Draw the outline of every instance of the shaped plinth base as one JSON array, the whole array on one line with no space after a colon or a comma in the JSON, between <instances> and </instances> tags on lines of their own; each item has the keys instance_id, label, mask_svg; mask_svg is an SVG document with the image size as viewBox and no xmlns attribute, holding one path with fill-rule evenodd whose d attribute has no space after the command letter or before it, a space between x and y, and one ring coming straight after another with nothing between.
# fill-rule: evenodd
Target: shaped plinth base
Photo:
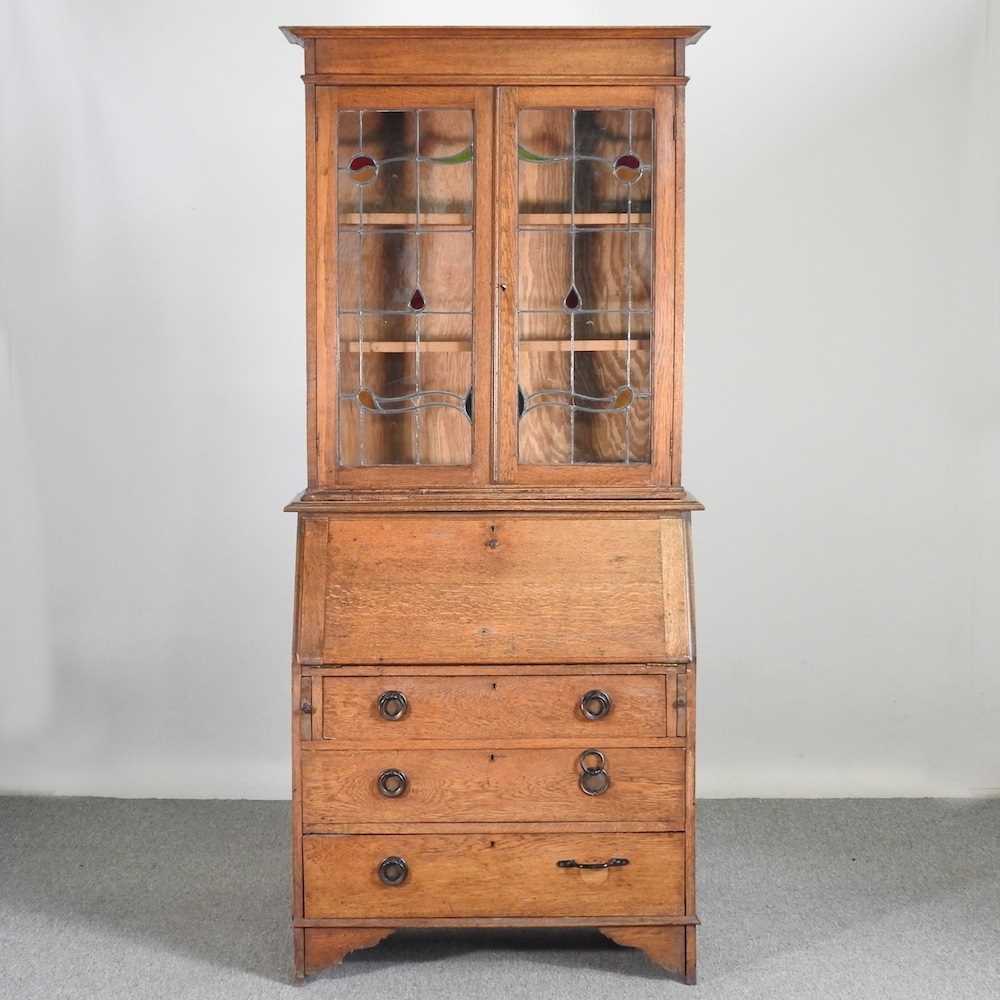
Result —
<instances>
[{"instance_id":1,"label":"shaped plinth base","mask_svg":"<svg viewBox=\"0 0 1000 1000\"><path fill-rule=\"evenodd\" d=\"M671 974L692 985L696 983L696 927L692 925L676 925L672 926L629 926L599 927L600 932L620 945L643 950L650 960Z\"/></svg>"},{"instance_id":2,"label":"shaped plinth base","mask_svg":"<svg viewBox=\"0 0 1000 1000\"><path fill-rule=\"evenodd\" d=\"M394 928L329 928L295 928L295 978L301 981L303 977L340 964L349 952L374 946L393 933Z\"/></svg>"}]
</instances>

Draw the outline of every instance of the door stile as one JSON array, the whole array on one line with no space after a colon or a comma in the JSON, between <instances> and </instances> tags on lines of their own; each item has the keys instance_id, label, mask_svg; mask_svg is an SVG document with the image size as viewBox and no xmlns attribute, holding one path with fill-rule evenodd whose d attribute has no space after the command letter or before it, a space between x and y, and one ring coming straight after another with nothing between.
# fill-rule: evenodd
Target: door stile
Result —
<instances>
[{"instance_id":1,"label":"door stile","mask_svg":"<svg viewBox=\"0 0 1000 1000\"><path fill-rule=\"evenodd\" d=\"M497 373L497 411L495 416L497 448L496 461L496 480L501 483L514 483L517 478L518 419L517 412L517 387L518 353L516 318L518 287L516 248L517 218L517 161L516 120L518 105L518 88L500 87L497 92L496 159L497 212L496 216L497 262L497 349L495 366Z\"/></svg>"}]
</instances>

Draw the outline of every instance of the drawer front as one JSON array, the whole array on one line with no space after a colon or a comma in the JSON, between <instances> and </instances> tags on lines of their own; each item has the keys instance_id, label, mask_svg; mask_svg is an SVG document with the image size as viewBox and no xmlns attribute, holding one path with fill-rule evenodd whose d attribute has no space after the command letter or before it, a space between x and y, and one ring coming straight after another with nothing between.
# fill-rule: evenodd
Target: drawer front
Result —
<instances>
[{"instance_id":1,"label":"drawer front","mask_svg":"<svg viewBox=\"0 0 1000 1000\"><path fill-rule=\"evenodd\" d=\"M302 838L306 918L454 917L637 916L679 915L684 912L684 834L497 834L473 835L312 835ZM380 864L391 857L405 860L405 880L389 886L380 879ZM627 858L628 865L598 870L559 867L556 862L602 863L612 858ZM390 874L398 874L400 868L391 866Z\"/></svg>"},{"instance_id":2,"label":"drawer front","mask_svg":"<svg viewBox=\"0 0 1000 1000\"><path fill-rule=\"evenodd\" d=\"M536 516L490 518L444 515L407 517L369 516L311 519L304 536L299 654L311 662L366 664L379 663L655 662L682 659L691 656L685 521L678 517L580 519Z\"/></svg>"},{"instance_id":3,"label":"drawer front","mask_svg":"<svg viewBox=\"0 0 1000 1000\"><path fill-rule=\"evenodd\" d=\"M588 741L609 737L657 738L667 736L667 682L665 674L640 674L399 676L395 675L323 677L320 731L324 740L376 741L425 739L554 738ZM581 707L581 698L593 690L608 695L610 705L605 714L590 720ZM387 706L383 697L394 692L404 695L405 707L398 719L387 719L383 713L399 711L399 701ZM591 714L601 710L594 703Z\"/></svg>"},{"instance_id":4,"label":"drawer front","mask_svg":"<svg viewBox=\"0 0 1000 1000\"><path fill-rule=\"evenodd\" d=\"M335 823L426 822L648 822L684 824L685 753L684 749L610 749L603 751L605 776L591 777L590 795L581 789L583 746L574 749L305 751L302 756L302 796L304 829L316 832ZM587 759L591 768L600 762Z\"/></svg>"}]
</instances>

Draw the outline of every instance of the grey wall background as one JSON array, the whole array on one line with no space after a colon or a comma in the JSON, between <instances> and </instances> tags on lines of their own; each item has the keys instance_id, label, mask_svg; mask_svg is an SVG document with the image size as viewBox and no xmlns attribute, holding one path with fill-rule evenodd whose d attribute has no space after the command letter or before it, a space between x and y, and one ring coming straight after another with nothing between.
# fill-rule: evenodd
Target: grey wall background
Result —
<instances>
[{"instance_id":1,"label":"grey wall background","mask_svg":"<svg viewBox=\"0 0 1000 1000\"><path fill-rule=\"evenodd\" d=\"M1000 793L1000 516L998 325L998 4L984 0L662 3L637 0L626 8L551 0L545 23L712 23L713 29L689 55L689 246L686 483L710 508L696 517L700 666L701 795L980 795ZM391 3L140 3L13 0L0 23L0 242L0 598L0 791L139 796L287 797L289 790L287 691L294 519L279 509L303 483L303 165L301 57L275 30L282 23L465 23L483 12L440 0L405 9ZM536 21L537 4L514 0L488 14L515 24Z\"/></svg>"}]
</instances>

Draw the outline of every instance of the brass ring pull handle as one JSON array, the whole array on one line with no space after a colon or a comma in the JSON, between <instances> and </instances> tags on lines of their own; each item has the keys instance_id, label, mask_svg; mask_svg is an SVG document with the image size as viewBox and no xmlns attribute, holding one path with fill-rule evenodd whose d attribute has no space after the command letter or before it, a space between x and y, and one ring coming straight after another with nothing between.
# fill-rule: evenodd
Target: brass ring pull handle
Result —
<instances>
[{"instance_id":1,"label":"brass ring pull handle","mask_svg":"<svg viewBox=\"0 0 1000 1000\"><path fill-rule=\"evenodd\" d=\"M402 857L396 856L390 856L381 861L378 867L378 875L383 884L390 886L401 885L408 877L408 865Z\"/></svg>"},{"instance_id":2,"label":"brass ring pull handle","mask_svg":"<svg viewBox=\"0 0 1000 1000\"><path fill-rule=\"evenodd\" d=\"M580 863L573 859L560 860L556 862L558 868L573 868L591 870L607 869L615 867L627 866L630 862L628 858L613 857L604 862L594 863Z\"/></svg>"},{"instance_id":3,"label":"brass ring pull handle","mask_svg":"<svg viewBox=\"0 0 1000 1000\"><path fill-rule=\"evenodd\" d=\"M408 703L404 693L397 691L385 691L378 697L378 710L381 717L389 721L397 721L404 717L408 709Z\"/></svg>"},{"instance_id":4,"label":"brass ring pull handle","mask_svg":"<svg viewBox=\"0 0 1000 1000\"><path fill-rule=\"evenodd\" d=\"M579 786L582 792L587 795L594 796L600 795L606 792L611 784L611 779L607 772L603 769L585 771L580 775L579 782Z\"/></svg>"},{"instance_id":5,"label":"brass ring pull handle","mask_svg":"<svg viewBox=\"0 0 1000 1000\"><path fill-rule=\"evenodd\" d=\"M611 785L611 779L606 769L606 759L604 754L599 750L591 748L582 752L579 757L579 762L581 773L578 784L581 791L586 795L593 796L604 794Z\"/></svg>"},{"instance_id":6,"label":"brass ring pull handle","mask_svg":"<svg viewBox=\"0 0 1000 1000\"><path fill-rule=\"evenodd\" d=\"M613 707L612 698L604 691L595 689L587 692L580 698L580 707L585 718L592 721L600 719L608 715Z\"/></svg>"},{"instance_id":7,"label":"brass ring pull handle","mask_svg":"<svg viewBox=\"0 0 1000 1000\"><path fill-rule=\"evenodd\" d=\"M377 784L380 794L389 798L399 797L407 791L408 781L405 773L397 769L385 769L378 775Z\"/></svg>"}]
</instances>

